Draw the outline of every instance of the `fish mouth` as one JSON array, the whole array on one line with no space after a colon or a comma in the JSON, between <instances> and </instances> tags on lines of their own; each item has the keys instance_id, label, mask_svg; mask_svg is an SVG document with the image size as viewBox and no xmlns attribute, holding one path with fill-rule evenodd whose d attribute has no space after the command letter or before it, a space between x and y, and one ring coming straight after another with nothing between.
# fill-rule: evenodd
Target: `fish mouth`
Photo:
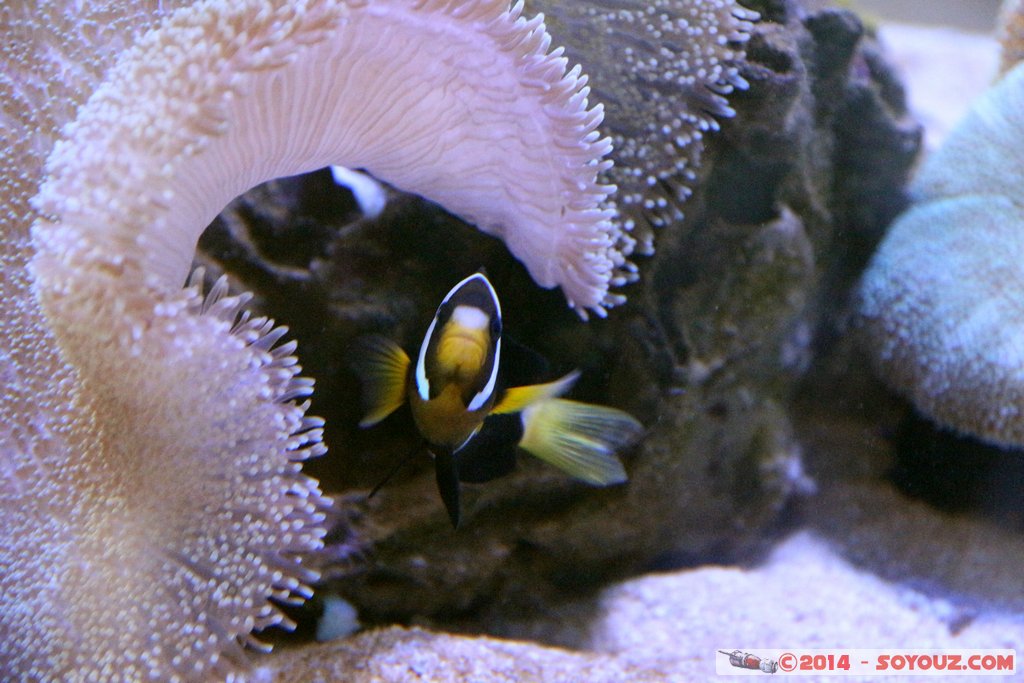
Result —
<instances>
[{"instance_id":1,"label":"fish mouth","mask_svg":"<svg viewBox=\"0 0 1024 683\"><path fill-rule=\"evenodd\" d=\"M452 334L452 338L459 340L483 350L485 346L484 342L481 340L479 335L469 332L456 332Z\"/></svg>"}]
</instances>

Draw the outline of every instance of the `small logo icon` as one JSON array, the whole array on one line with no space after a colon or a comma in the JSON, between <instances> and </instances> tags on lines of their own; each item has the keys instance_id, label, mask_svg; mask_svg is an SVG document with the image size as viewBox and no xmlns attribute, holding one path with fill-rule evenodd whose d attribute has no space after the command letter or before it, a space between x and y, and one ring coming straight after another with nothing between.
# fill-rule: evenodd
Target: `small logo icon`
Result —
<instances>
[{"instance_id":1,"label":"small logo icon","mask_svg":"<svg viewBox=\"0 0 1024 683\"><path fill-rule=\"evenodd\" d=\"M776 660L766 658L762 658L755 655L737 650L730 652L720 650L719 653L729 656L729 663L734 667L753 670L758 670L764 673L775 674L778 668L778 664Z\"/></svg>"}]
</instances>

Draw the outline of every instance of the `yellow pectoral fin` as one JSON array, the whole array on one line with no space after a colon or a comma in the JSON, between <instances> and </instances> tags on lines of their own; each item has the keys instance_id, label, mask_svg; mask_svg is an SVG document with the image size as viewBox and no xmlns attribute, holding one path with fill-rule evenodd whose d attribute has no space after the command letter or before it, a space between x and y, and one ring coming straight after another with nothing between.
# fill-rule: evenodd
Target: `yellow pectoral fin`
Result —
<instances>
[{"instance_id":1,"label":"yellow pectoral fin","mask_svg":"<svg viewBox=\"0 0 1024 683\"><path fill-rule=\"evenodd\" d=\"M524 435L518 445L535 456L586 482L601 486L625 482L628 478L622 464L614 452L634 443L643 433L643 426L629 414L613 408L554 398L540 401L523 410Z\"/></svg>"},{"instance_id":2,"label":"yellow pectoral fin","mask_svg":"<svg viewBox=\"0 0 1024 683\"><path fill-rule=\"evenodd\" d=\"M384 337L374 335L358 339L353 348L352 368L363 384L364 402L367 412L365 416L359 423L359 427L369 427L381 421L402 405L406 396L406 387L410 360L406 353L394 342Z\"/></svg>"},{"instance_id":3,"label":"yellow pectoral fin","mask_svg":"<svg viewBox=\"0 0 1024 683\"><path fill-rule=\"evenodd\" d=\"M540 401L553 398L561 395L570 389L580 375L579 370L574 371L557 380L548 383L509 388L505 393L500 401L490 413L495 414L504 414L520 412L529 406Z\"/></svg>"}]
</instances>

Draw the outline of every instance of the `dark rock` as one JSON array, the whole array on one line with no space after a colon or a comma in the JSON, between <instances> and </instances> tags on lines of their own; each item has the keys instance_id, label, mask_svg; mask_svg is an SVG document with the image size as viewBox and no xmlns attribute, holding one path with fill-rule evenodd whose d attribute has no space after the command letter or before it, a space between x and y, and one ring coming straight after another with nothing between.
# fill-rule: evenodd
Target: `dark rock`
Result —
<instances>
[{"instance_id":1,"label":"dark rock","mask_svg":"<svg viewBox=\"0 0 1024 683\"><path fill-rule=\"evenodd\" d=\"M318 380L312 412L327 418L328 455L307 467L330 494L348 498L359 508L361 533L372 550L364 570L333 585L368 621L453 620L534 610L617 577L655 566L735 558L760 547L790 500L808 487L791 421L794 391L816 354L831 342L850 287L884 226L903 203L901 187L919 146L919 128L907 118L900 86L853 15L812 2L776 0L749 4L764 15L747 47L749 60L740 71L751 87L729 97L737 115L707 140L684 219L671 221L656 234L657 254L640 262L641 282L625 289L630 301L605 319L584 323L568 310L560 293L538 289L503 246L421 199L395 193L379 219L354 221L355 204L325 173L277 181L237 199L202 238L202 260L230 272L239 288L255 290L260 311L291 327L306 374ZM573 397L628 409L648 428L644 442L624 456L630 484L605 490L590 488L525 455L511 477L464 489L464 527L453 532L437 493L430 459L421 453L370 501L363 497L417 442L401 412L370 431L359 431L359 389L347 366L346 349L359 333L381 332L415 349L440 299L455 282L483 265L502 298L507 333L548 357L553 377L576 366L584 371Z\"/></svg>"}]
</instances>

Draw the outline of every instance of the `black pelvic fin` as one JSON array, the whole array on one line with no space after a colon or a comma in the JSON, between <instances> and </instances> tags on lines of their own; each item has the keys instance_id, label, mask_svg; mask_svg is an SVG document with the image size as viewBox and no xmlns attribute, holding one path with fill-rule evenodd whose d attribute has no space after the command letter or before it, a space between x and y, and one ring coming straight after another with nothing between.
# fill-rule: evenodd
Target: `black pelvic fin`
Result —
<instances>
[{"instance_id":1,"label":"black pelvic fin","mask_svg":"<svg viewBox=\"0 0 1024 683\"><path fill-rule=\"evenodd\" d=\"M401 459L395 465L388 473L371 491L368 495L367 499L371 498L401 470L405 465L411 461L412 457L425 448L423 443L418 444Z\"/></svg>"},{"instance_id":2,"label":"black pelvic fin","mask_svg":"<svg viewBox=\"0 0 1024 683\"><path fill-rule=\"evenodd\" d=\"M460 486L456 456L450 453L435 454L435 472L438 489L446 508L453 527L457 529L459 525L461 513L460 506Z\"/></svg>"}]
</instances>

